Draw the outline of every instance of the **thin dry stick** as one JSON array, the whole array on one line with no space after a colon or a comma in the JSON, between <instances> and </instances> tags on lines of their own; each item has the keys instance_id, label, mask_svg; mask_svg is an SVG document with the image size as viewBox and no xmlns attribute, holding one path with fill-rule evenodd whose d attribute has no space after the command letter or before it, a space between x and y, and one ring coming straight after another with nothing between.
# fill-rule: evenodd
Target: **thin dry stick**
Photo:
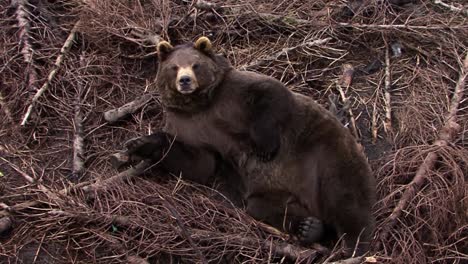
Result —
<instances>
[{"instance_id":1,"label":"thin dry stick","mask_svg":"<svg viewBox=\"0 0 468 264\"><path fill-rule=\"evenodd\" d=\"M171 214L176 221L177 224L180 228L180 232L182 236L183 237L187 240L198 256L201 262L204 263L208 263L205 257L202 253L198 246L194 242L188 229L184 224L181 219L182 218L176 209L168 199L167 199L156 190L155 190L162 201L166 208Z\"/></svg>"},{"instance_id":2,"label":"thin dry stick","mask_svg":"<svg viewBox=\"0 0 468 264\"><path fill-rule=\"evenodd\" d=\"M292 47L284 48L280 51L276 53L256 60L247 65L240 67L241 70L246 70L260 65L266 61L273 61L277 60L282 56L287 54L290 52L300 48L323 45L324 44L331 40L331 38L326 38L324 39L319 39L311 41L308 41Z\"/></svg>"},{"instance_id":3,"label":"thin dry stick","mask_svg":"<svg viewBox=\"0 0 468 264\"><path fill-rule=\"evenodd\" d=\"M400 24L366 24L352 23L340 22L335 24L338 26L355 28L356 29L397 29L418 30L437 30L444 29L448 26L443 25L437 26L420 26L416 25ZM453 29L460 29L465 27L465 25L460 24L462 25L456 25L450 26L452 30Z\"/></svg>"},{"instance_id":4,"label":"thin dry stick","mask_svg":"<svg viewBox=\"0 0 468 264\"><path fill-rule=\"evenodd\" d=\"M344 64L343 67L343 73L341 79L337 84L337 88L340 94L342 101L345 106L349 104L349 99L347 98L345 93L341 85L345 85L347 91L352 82L352 78L354 73L354 69L352 65L350 64ZM359 139L359 135L356 124L355 118L353 113L351 107L348 108L348 113L350 117L351 125L351 130L354 135L357 139Z\"/></svg>"},{"instance_id":5,"label":"thin dry stick","mask_svg":"<svg viewBox=\"0 0 468 264\"><path fill-rule=\"evenodd\" d=\"M319 251L312 249L306 249L292 244L270 240L263 240L261 241L257 238L250 237L240 234L233 235L197 229L193 229L193 239L197 241L203 241L217 239L222 238L225 244L241 244L241 245L257 247L259 243L260 246L266 250L271 250L274 255L287 257L293 260L313 260L317 255Z\"/></svg>"},{"instance_id":6,"label":"thin dry stick","mask_svg":"<svg viewBox=\"0 0 468 264\"><path fill-rule=\"evenodd\" d=\"M415 196L417 192L425 181L426 177L433 168L436 162L438 155L436 151L431 151L426 157L418 169L414 178L407 186L401 198L389 217L388 218L388 222L385 228L380 235L381 240L377 246L380 247L380 243L386 239L391 229L396 223L397 220L400 216L410 200ZM459 105L463 96L465 86L465 82L468 72L468 53L467 53L463 62L459 78L455 88L454 94L451 100L449 111L446 117L445 124L440 133L439 139L434 142L433 146L439 147L446 146L455 138L456 133L460 127L457 123L457 113Z\"/></svg>"},{"instance_id":7,"label":"thin dry stick","mask_svg":"<svg viewBox=\"0 0 468 264\"><path fill-rule=\"evenodd\" d=\"M79 80L77 84L77 89L74 109L75 113L74 120L74 125L75 135L73 147L73 161L72 178L77 179L81 177L84 170L84 140L83 136L84 132L83 125L83 118L81 108L81 98L83 93L84 85L85 85L83 80ZM84 61L84 54L80 54L80 68L85 68Z\"/></svg>"},{"instance_id":8,"label":"thin dry stick","mask_svg":"<svg viewBox=\"0 0 468 264\"><path fill-rule=\"evenodd\" d=\"M337 261L331 262L325 262L322 264L351 264L370 263L377 263L377 259L374 257L355 257L353 258L345 259Z\"/></svg>"},{"instance_id":9,"label":"thin dry stick","mask_svg":"<svg viewBox=\"0 0 468 264\"><path fill-rule=\"evenodd\" d=\"M54 201L58 201L60 200L59 196L48 188L37 181L34 177L30 176L15 165L9 161L1 157L0 158L1 159L6 162L9 166L19 173L25 180L31 184L36 184L39 190L40 190L46 194L49 198L49 199Z\"/></svg>"},{"instance_id":10,"label":"thin dry stick","mask_svg":"<svg viewBox=\"0 0 468 264\"><path fill-rule=\"evenodd\" d=\"M6 114L5 115L10 122L13 122L13 118L10 110L6 104L4 100L4 98L0 90L0 107L4 110L2 111Z\"/></svg>"},{"instance_id":11,"label":"thin dry stick","mask_svg":"<svg viewBox=\"0 0 468 264\"><path fill-rule=\"evenodd\" d=\"M450 11L458 13L462 13L463 15L468 16L468 9L464 8L460 8L452 5L450 4L444 3L443 1L439 0L434 0L434 4L439 5L450 10Z\"/></svg>"},{"instance_id":12,"label":"thin dry stick","mask_svg":"<svg viewBox=\"0 0 468 264\"><path fill-rule=\"evenodd\" d=\"M385 114L384 129L387 134L391 134L393 131L392 125L391 104L391 96L390 92L391 88L391 81L390 60L390 53L389 48L385 40L386 45L385 56L385 89L384 94L385 110L386 110Z\"/></svg>"},{"instance_id":13,"label":"thin dry stick","mask_svg":"<svg viewBox=\"0 0 468 264\"><path fill-rule=\"evenodd\" d=\"M28 64L27 74L28 80L28 86L30 91L37 91L36 82L37 84L37 73L35 65L34 66L33 55L34 51L30 42L30 24L28 12L26 10L26 5L28 4L26 0L14 0L13 3L16 3L17 7L16 14L16 18L18 22L19 30L18 34L22 45L21 52L23 56L24 61Z\"/></svg>"},{"instance_id":14,"label":"thin dry stick","mask_svg":"<svg viewBox=\"0 0 468 264\"><path fill-rule=\"evenodd\" d=\"M131 179L131 178L141 174L142 173L147 169L153 165L154 165L153 162L144 160L146 161L141 162L134 167L132 167L109 178L102 180L94 182L96 183L89 184L81 188L84 192L90 192L94 190L103 189L108 185L115 182L123 181Z\"/></svg>"},{"instance_id":15,"label":"thin dry stick","mask_svg":"<svg viewBox=\"0 0 468 264\"><path fill-rule=\"evenodd\" d=\"M372 142L374 144L376 143L378 135L377 117L377 99L376 99L373 104L373 108L371 124Z\"/></svg>"},{"instance_id":16,"label":"thin dry stick","mask_svg":"<svg viewBox=\"0 0 468 264\"><path fill-rule=\"evenodd\" d=\"M152 165L152 162L142 161L137 165L110 178L101 181L97 181L93 183L85 182L73 185L67 188L65 188L57 192L53 193L44 186L39 184L38 187L39 188L46 193L49 197L53 197L53 199L59 199L58 195L66 195L72 192L77 190L81 190L87 193L98 189L103 188L108 184L122 180L129 179L133 177L142 173ZM29 201L10 206L3 207L4 211L0 211L0 216L9 216L13 212L19 212L28 208L31 208L45 202L40 200L32 200L34 201ZM31 177L27 178L28 175L19 170L18 171L29 183L34 183L34 179ZM2 159L11 165L8 161L0 157ZM16 170L14 165L11 167Z\"/></svg>"},{"instance_id":17,"label":"thin dry stick","mask_svg":"<svg viewBox=\"0 0 468 264\"><path fill-rule=\"evenodd\" d=\"M65 58L65 57L69 50L72 45L75 35L81 21L78 21L73 28L68 36L61 49L59 56L58 56L54 65L51 71L50 71L47 79L40 89L37 92L34 96L28 108L26 113L22 119L21 126L24 126L27 122L32 112L35 105L39 98L48 88L58 71Z\"/></svg>"},{"instance_id":18,"label":"thin dry stick","mask_svg":"<svg viewBox=\"0 0 468 264\"><path fill-rule=\"evenodd\" d=\"M118 108L110 110L104 113L104 119L110 123L116 122L129 114L133 113L148 103L152 98L150 94L146 94Z\"/></svg>"}]
</instances>

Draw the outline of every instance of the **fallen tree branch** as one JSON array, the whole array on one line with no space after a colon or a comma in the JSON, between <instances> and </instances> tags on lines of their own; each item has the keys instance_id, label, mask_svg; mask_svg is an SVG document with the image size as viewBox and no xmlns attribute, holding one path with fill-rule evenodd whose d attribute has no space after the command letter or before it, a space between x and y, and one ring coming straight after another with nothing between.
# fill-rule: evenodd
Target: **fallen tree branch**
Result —
<instances>
[{"instance_id":1,"label":"fallen tree branch","mask_svg":"<svg viewBox=\"0 0 468 264\"><path fill-rule=\"evenodd\" d=\"M37 72L36 68L34 64L33 55L34 51L30 42L30 27L29 14L26 8L28 1L24 0L13 0L13 3L16 3L17 7L16 12L16 19L18 23L19 30L18 34L19 34L20 43L22 44L21 51L20 51L22 55L24 60L29 67L26 69L27 73L28 85L29 91L37 91L36 83L38 79L37 76Z\"/></svg>"},{"instance_id":2,"label":"fallen tree branch","mask_svg":"<svg viewBox=\"0 0 468 264\"><path fill-rule=\"evenodd\" d=\"M180 233L183 238L186 239L198 256L201 263L208 263L205 257L202 253L199 247L195 244L187 227L183 224L182 219L182 218L176 209L168 199L167 199L156 190L155 190L162 201L166 208L170 213L176 221L176 222L180 229Z\"/></svg>"},{"instance_id":3,"label":"fallen tree branch","mask_svg":"<svg viewBox=\"0 0 468 264\"><path fill-rule=\"evenodd\" d=\"M373 104L373 109L371 121L371 126L372 142L374 145L377 141L378 135L377 116L377 99L376 99Z\"/></svg>"},{"instance_id":4,"label":"fallen tree branch","mask_svg":"<svg viewBox=\"0 0 468 264\"><path fill-rule=\"evenodd\" d=\"M81 177L84 170L84 140L83 136L84 132L83 125L83 118L81 108L81 99L83 92L84 87L85 83L80 79L77 84L77 88L74 109L75 114L74 117L74 133L73 154L73 158L72 179L78 179ZM84 56L83 53L80 57L80 68L83 69L85 68L84 61Z\"/></svg>"},{"instance_id":5,"label":"fallen tree branch","mask_svg":"<svg viewBox=\"0 0 468 264\"><path fill-rule=\"evenodd\" d=\"M335 26L348 27L358 29L398 29L419 30L436 30L445 29L449 26L441 25L443 26L420 26L416 25L400 24L368 24L352 23L340 22L335 24L337 25ZM460 29L464 27L464 25L454 25L449 27L452 29Z\"/></svg>"},{"instance_id":6,"label":"fallen tree branch","mask_svg":"<svg viewBox=\"0 0 468 264\"><path fill-rule=\"evenodd\" d=\"M152 98L151 94L146 94L118 108L110 110L104 113L104 118L107 122L112 123L113 123L125 117L126 116L135 112L139 109L141 108L149 102Z\"/></svg>"},{"instance_id":7,"label":"fallen tree branch","mask_svg":"<svg viewBox=\"0 0 468 264\"><path fill-rule=\"evenodd\" d=\"M458 13L462 13L463 15L468 16L468 9L464 8L460 8L450 4L448 4L440 0L434 0L434 4L439 5L450 10L450 11Z\"/></svg>"},{"instance_id":8,"label":"fallen tree branch","mask_svg":"<svg viewBox=\"0 0 468 264\"><path fill-rule=\"evenodd\" d=\"M45 192L47 194L54 199L60 200L58 196L63 196L77 190L81 190L86 193L90 193L91 191L104 188L108 184L131 178L142 173L152 165L152 163L148 161L142 161L137 165L110 178L92 183L87 182L79 183L63 189L57 192L53 193L44 186L38 183L38 188ZM5 216L9 216L13 212L19 212L28 208L31 208L38 205L42 203L46 203L46 201L36 200L32 200L3 208L0 212L0 217ZM25 173L18 171L23 177L27 178ZM33 183L34 183L34 180L30 177L32 179L27 181ZM16 165L13 167L15 169ZM10 164L9 162L4 160Z\"/></svg>"},{"instance_id":9,"label":"fallen tree branch","mask_svg":"<svg viewBox=\"0 0 468 264\"><path fill-rule=\"evenodd\" d=\"M325 262L322 264L351 264L370 263L377 263L377 259L374 257L356 257L352 258L346 259L330 262Z\"/></svg>"},{"instance_id":10,"label":"fallen tree branch","mask_svg":"<svg viewBox=\"0 0 468 264\"><path fill-rule=\"evenodd\" d=\"M69 50L72 45L77 30L80 24L79 20L74 26L63 45L52 69L49 73L47 79L42 86L36 93L32 99L31 103L28 108L21 122L21 126L24 126L27 122L32 112L34 107L38 100L41 95L47 90L58 71L65 58L65 57Z\"/></svg>"},{"instance_id":11,"label":"fallen tree branch","mask_svg":"<svg viewBox=\"0 0 468 264\"><path fill-rule=\"evenodd\" d=\"M417 192L425 181L427 176L434 167L435 164L438 157L437 149L427 154L424 160L418 169L413 179L405 188L405 190L400 199L397 205L387 219L388 219L387 225L383 228L377 248L381 246L382 241L386 240L387 237L397 220L399 218L409 202L413 199ZM440 147L447 146L450 142L454 140L456 134L459 130L460 126L457 122L457 113L459 105L463 96L465 85L465 80L468 74L468 53L467 53L462 64L460 75L456 85L449 109L449 111L445 119L445 124L439 135L439 139L433 143L433 147Z\"/></svg>"},{"instance_id":12,"label":"fallen tree branch","mask_svg":"<svg viewBox=\"0 0 468 264\"><path fill-rule=\"evenodd\" d=\"M319 39L305 42L295 46L291 47L284 48L280 51L271 55L261 58L258 59L252 62L239 68L242 70L247 70L254 67L259 66L265 62L268 61L273 61L277 60L282 56L287 54L292 51L302 48L322 45L330 41L332 39L330 38L325 38L323 39Z\"/></svg>"},{"instance_id":13,"label":"fallen tree branch","mask_svg":"<svg viewBox=\"0 0 468 264\"><path fill-rule=\"evenodd\" d=\"M385 40L386 45L385 52L385 82L384 95L385 111L386 109L385 115L384 128L385 132L389 135L393 132L392 123L391 101L391 93L390 95L391 87L391 80L390 61L389 48Z\"/></svg>"},{"instance_id":14,"label":"fallen tree branch","mask_svg":"<svg viewBox=\"0 0 468 264\"><path fill-rule=\"evenodd\" d=\"M96 190L101 190L106 188L109 184L122 181L128 180L136 176L141 174L152 165L153 165L153 162L149 161L142 161L134 167L132 167L109 178L103 180L99 180L94 183L86 185L81 188L84 192L90 192Z\"/></svg>"},{"instance_id":15,"label":"fallen tree branch","mask_svg":"<svg viewBox=\"0 0 468 264\"><path fill-rule=\"evenodd\" d=\"M343 67L343 72L341 78L341 80L337 82L337 88L339 92L344 106L348 106L348 113L350 118L351 126L351 130L357 140L358 138L359 140L360 136L358 130L357 131L356 121L353 113L351 107L349 100L346 96L346 95L342 87L342 85L346 87L347 90L351 85L354 72L354 67L350 64L344 64Z\"/></svg>"},{"instance_id":16,"label":"fallen tree branch","mask_svg":"<svg viewBox=\"0 0 468 264\"><path fill-rule=\"evenodd\" d=\"M224 244L229 245L236 244L254 247L260 245L264 250L271 251L274 255L283 256L293 260L313 260L320 254L326 253L327 249L323 248L311 249L298 246L285 242L271 240L260 240L257 238L246 236L242 234L228 234L220 232L197 229L191 229L191 235L192 243L209 242L213 240L222 240ZM58 215L65 216L74 219L80 223L95 223L101 225L103 221L108 222L120 227L136 230L144 230L148 228L137 221L132 220L130 217L121 215L108 215L100 213L72 213L61 210L52 210L47 213L54 216ZM173 206L164 203L164 206L169 210L173 217L177 216L180 220L180 216L177 212L173 212ZM188 239L183 235L181 234L184 239ZM182 223L178 223L179 227Z\"/></svg>"}]
</instances>

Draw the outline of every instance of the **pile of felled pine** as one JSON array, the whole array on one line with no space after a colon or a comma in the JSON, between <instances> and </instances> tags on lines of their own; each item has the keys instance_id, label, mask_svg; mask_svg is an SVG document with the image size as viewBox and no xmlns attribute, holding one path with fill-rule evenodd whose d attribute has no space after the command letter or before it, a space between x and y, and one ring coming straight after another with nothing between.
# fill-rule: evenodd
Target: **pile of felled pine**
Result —
<instances>
[{"instance_id":1,"label":"pile of felled pine","mask_svg":"<svg viewBox=\"0 0 468 264\"><path fill-rule=\"evenodd\" d=\"M110 164L110 158L128 139L160 130L163 114L155 81L158 63L155 47L163 39L175 44L194 40L202 35L209 36L219 52L224 53L236 68L260 72L277 78L293 90L311 97L335 112L343 123L363 146L378 181L378 203L374 206L377 224L372 251L367 259L355 258L346 263L372 262L385 263L462 263L466 261L467 236L468 108L465 80L468 73L468 39L467 6L461 1L279 1L125 1L93 0L77 1L14 0L0 2L0 261L26 263L138 263L279 262L283 259L303 263L331 263L339 249L309 248L300 247L293 239L253 219L231 204L214 190L155 172L143 172L139 166L119 172Z\"/></svg>"}]
</instances>

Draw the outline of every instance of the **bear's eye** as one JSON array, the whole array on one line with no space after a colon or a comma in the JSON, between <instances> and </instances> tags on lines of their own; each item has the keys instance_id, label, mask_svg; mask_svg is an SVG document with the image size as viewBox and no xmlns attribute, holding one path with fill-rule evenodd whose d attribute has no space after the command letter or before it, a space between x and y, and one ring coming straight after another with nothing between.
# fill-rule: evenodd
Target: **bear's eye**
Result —
<instances>
[{"instance_id":1,"label":"bear's eye","mask_svg":"<svg viewBox=\"0 0 468 264\"><path fill-rule=\"evenodd\" d=\"M178 66L177 65L173 65L169 68L173 71L177 71L178 70Z\"/></svg>"},{"instance_id":2,"label":"bear's eye","mask_svg":"<svg viewBox=\"0 0 468 264\"><path fill-rule=\"evenodd\" d=\"M200 66L200 64L198 63L196 63L192 65L192 69L195 70L199 68Z\"/></svg>"}]
</instances>

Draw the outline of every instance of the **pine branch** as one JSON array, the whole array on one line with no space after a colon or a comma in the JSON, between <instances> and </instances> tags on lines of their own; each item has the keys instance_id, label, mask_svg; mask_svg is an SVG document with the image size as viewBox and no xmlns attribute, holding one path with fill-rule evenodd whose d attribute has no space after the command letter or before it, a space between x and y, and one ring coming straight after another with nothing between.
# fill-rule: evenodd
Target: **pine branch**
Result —
<instances>
[{"instance_id":1,"label":"pine branch","mask_svg":"<svg viewBox=\"0 0 468 264\"><path fill-rule=\"evenodd\" d=\"M73 28L70 33L63 45L54 65L52 69L49 73L47 79L40 89L37 92L34 96L28 108L26 113L22 119L21 126L24 126L27 122L40 96L49 88L50 84L56 75L68 52L72 45L75 35L81 21L78 21Z\"/></svg>"}]
</instances>

